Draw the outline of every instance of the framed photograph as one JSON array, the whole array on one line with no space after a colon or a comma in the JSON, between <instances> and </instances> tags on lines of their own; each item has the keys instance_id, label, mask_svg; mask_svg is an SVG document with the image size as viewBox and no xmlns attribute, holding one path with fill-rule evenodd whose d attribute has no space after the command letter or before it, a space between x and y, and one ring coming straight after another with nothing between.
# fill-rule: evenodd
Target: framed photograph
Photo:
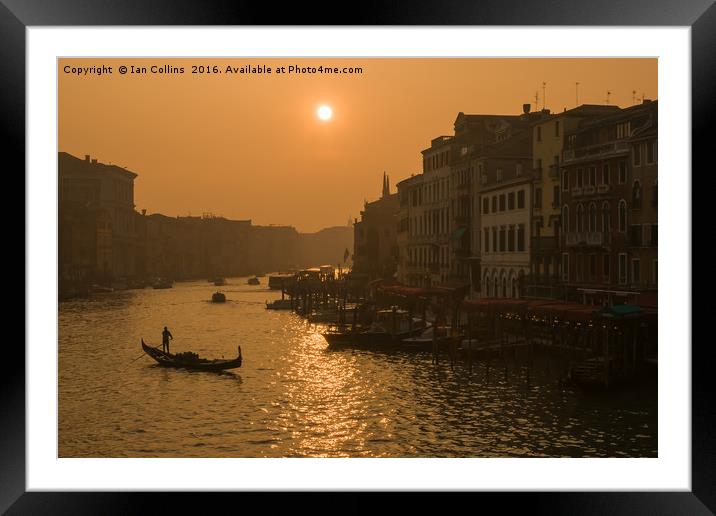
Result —
<instances>
[{"instance_id":1,"label":"framed photograph","mask_svg":"<svg viewBox=\"0 0 716 516\"><path fill-rule=\"evenodd\" d=\"M705 147L705 125L713 111L716 11L711 2L590 4L461 3L444 10L419 5L406 12L379 7L359 25L270 14L255 6L185 2L117 5L4 1L0 10L6 78L2 100L10 148L25 148L26 318L25 353L13 358L6 378L0 509L9 513L123 513L140 511L147 496L118 492L351 491L530 491L526 506L556 513L651 512L710 514L714 509L713 394L705 379L710 361L691 339L691 167ZM659 181L662 213L659 249Z\"/></svg>"}]
</instances>

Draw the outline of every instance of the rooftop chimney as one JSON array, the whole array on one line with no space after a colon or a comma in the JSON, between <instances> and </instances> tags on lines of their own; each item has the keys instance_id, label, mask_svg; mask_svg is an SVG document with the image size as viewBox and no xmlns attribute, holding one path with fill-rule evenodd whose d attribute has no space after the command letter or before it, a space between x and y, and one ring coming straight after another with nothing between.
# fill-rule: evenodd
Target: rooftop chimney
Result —
<instances>
[{"instance_id":1,"label":"rooftop chimney","mask_svg":"<svg viewBox=\"0 0 716 516\"><path fill-rule=\"evenodd\" d=\"M531 104L530 103L526 103L522 105L524 115L529 113L531 108Z\"/></svg>"},{"instance_id":2,"label":"rooftop chimney","mask_svg":"<svg viewBox=\"0 0 716 516\"><path fill-rule=\"evenodd\" d=\"M85 155L85 162L88 162L89 164L90 160L90 155Z\"/></svg>"}]
</instances>

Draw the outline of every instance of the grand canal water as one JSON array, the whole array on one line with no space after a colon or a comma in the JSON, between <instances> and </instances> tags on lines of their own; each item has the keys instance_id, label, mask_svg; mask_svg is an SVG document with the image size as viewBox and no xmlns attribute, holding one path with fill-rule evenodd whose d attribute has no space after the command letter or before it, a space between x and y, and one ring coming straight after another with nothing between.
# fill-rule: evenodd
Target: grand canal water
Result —
<instances>
[{"instance_id":1,"label":"grand canal water","mask_svg":"<svg viewBox=\"0 0 716 516\"><path fill-rule=\"evenodd\" d=\"M216 287L205 281L175 283L174 289L122 291L59 304L59 456L66 457L483 457L487 456L652 457L657 456L657 405L655 385L606 396L589 395L557 384L554 371L559 368L544 358L528 383L513 370L491 369L489 377L481 364L470 375L460 363L452 371L446 359L436 367L428 354L388 354L360 351L329 351L318 329L290 312L265 310L264 302L281 296L263 286L247 286L245 278L232 278L224 288L227 304L211 304L209 300ZM161 368L141 354L140 337L157 346L164 325L174 334L171 351L193 350L206 357L233 357L241 344L244 360L242 368L222 374Z\"/></svg>"}]
</instances>

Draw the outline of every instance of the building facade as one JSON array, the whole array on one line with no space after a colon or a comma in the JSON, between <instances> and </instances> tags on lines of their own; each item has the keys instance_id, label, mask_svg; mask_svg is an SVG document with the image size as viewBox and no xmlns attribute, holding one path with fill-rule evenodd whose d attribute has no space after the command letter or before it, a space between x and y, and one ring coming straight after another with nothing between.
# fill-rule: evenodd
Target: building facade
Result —
<instances>
[{"instance_id":1,"label":"building facade","mask_svg":"<svg viewBox=\"0 0 716 516\"><path fill-rule=\"evenodd\" d=\"M362 211L360 220L356 219L354 223L354 237L353 270L356 274L366 274L370 279L392 277L396 274L398 253L397 244L397 220L399 205L398 194L390 194L389 177L384 172L382 195L378 200L371 202L366 202Z\"/></svg>"},{"instance_id":2,"label":"building facade","mask_svg":"<svg viewBox=\"0 0 716 516\"><path fill-rule=\"evenodd\" d=\"M236 221L214 216L208 213L198 217L170 217L160 214L148 215L144 212L137 216L136 225L139 237L137 262L139 275L146 278L163 277L177 279L211 278L217 276L241 276L249 273L249 240L252 227L250 220Z\"/></svg>"},{"instance_id":3,"label":"building facade","mask_svg":"<svg viewBox=\"0 0 716 516\"><path fill-rule=\"evenodd\" d=\"M398 248L397 257L397 280L403 284L415 286L424 286L430 282L430 275L425 257L425 252L422 248L423 244L417 233L423 218L424 209L422 204L423 184L424 175L422 173L413 175L397 184L399 203L397 215L397 229L396 243Z\"/></svg>"},{"instance_id":4,"label":"building facade","mask_svg":"<svg viewBox=\"0 0 716 516\"><path fill-rule=\"evenodd\" d=\"M621 110L616 114L592 120L583 120L577 129L567 134L562 157L561 187L562 197L562 272L562 279L571 297L583 302L610 303L620 299L633 299L640 292L656 289L657 225L656 188L657 174L656 136L657 102L646 102ZM647 201L644 187L645 183L649 183Z\"/></svg>"},{"instance_id":5,"label":"building facade","mask_svg":"<svg viewBox=\"0 0 716 516\"><path fill-rule=\"evenodd\" d=\"M561 207L561 156L564 148L565 134L575 130L581 120L613 114L621 110L616 106L598 105L582 105L573 109L551 115L544 120L536 122L532 129L532 153L533 157L532 206L533 215L531 223L531 262L529 274L525 278L525 294L531 297L562 298L560 229Z\"/></svg>"},{"instance_id":6,"label":"building facade","mask_svg":"<svg viewBox=\"0 0 716 516\"><path fill-rule=\"evenodd\" d=\"M61 151L58 155L58 169L59 277L68 279L81 276L87 281L98 282L109 282L116 279L134 276L136 272L136 256L137 236L135 228L134 191L134 180L138 175L119 166L100 163L88 155L81 159Z\"/></svg>"},{"instance_id":7,"label":"building facade","mask_svg":"<svg viewBox=\"0 0 716 516\"><path fill-rule=\"evenodd\" d=\"M300 237L296 229L292 226L268 225L270 226L251 226L249 234L248 245L249 249L248 254L249 269L253 274L293 270L299 268L300 254Z\"/></svg>"},{"instance_id":8,"label":"building facade","mask_svg":"<svg viewBox=\"0 0 716 516\"><path fill-rule=\"evenodd\" d=\"M531 179L531 158L524 145L529 133L525 131L522 135L516 136L513 149L526 155L508 157L509 152L501 151L499 157L486 157L482 159L479 168L480 173L481 249L481 284L480 293L482 297L500 297L517 298L522 296L522 279L529 272L530 262Z\"/></svg>"}]
</instances>

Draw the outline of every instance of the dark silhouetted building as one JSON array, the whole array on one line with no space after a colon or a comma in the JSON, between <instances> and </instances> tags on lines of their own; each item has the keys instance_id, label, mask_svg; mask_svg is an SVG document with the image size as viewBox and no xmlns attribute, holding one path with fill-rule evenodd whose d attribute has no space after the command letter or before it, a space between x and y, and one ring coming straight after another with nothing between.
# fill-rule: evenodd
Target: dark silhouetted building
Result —
<instances>
[{"instance_id":1,"label":"dark silhouetted building","mask_svg":"<svg viewBox=\"0 0 716 516\"><path fill-rule=\"evenodd\" d=\"M562 199L562 260L561 275L569 295L577 300L596 303L609 303L621 300L638 301L638 293L653 292L657 289L657 102L646 102L624 109L610 116L582 121L575 130L567 134L562 159L561 185Z\"/></svg>"},{"instance_id":2,"label":"dark silhouetted building","mask_svg":"<svg viewBox=\"0 0 716 516\"><path fill-rule=\"evenodd\" d=\"M398 194L390 194L389 183L389 178L384 172L382 194L378 200L371 202L366 202L362 211L360 220L356 219L354 226L353 272L357 274L366 274L371 278L391 277L396 273L397 259L397 228Z\"/></svg>"},{"instance_id":3,"label":"dark silhouetted building","mask_svg":"<svg viewBox=\"0 0 716 516\"><path fill-rule=\"evenodd\" d=\"M61 151L58 155L58 194L59 276L60 284L95 282L109 283L114 279L135 276L137 236L134 225L135 219L133 190L136 174L119 166L99 163L88 155L81 159Z\"/></svg>"}]
</instances>

